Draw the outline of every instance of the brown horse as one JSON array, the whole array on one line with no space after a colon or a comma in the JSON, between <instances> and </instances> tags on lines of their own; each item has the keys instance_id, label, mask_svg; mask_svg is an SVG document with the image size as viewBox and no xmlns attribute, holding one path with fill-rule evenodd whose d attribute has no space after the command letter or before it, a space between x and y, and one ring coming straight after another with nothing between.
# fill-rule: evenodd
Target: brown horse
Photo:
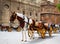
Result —
<instances>
[{"instance_id":1,"label":"brown horse","mask_svg":"<svg viewBox=\"0 0 60 44\"><path fill-rule=\"evenodd\" d=\"M51 37L53 28L52 27L50 24L46 23L45 22L44 27L46 30L47 31L48 31L50 37Z\"/></svg>"},{"instance_id":2,"label":"brown horse","mask_svg":"<svg viewBox=\"0 0 60 44\"><path fill-rule=\"evenodd\" d=\"M28 27L27 25L32 23L33 22L32 19L30 19L22 14L14 12L13 12L10 19L10 23L14 23L14 22L16 18L19 22L19 27L21 28L22 32L22 42L24 39L25 37L25 41L26 41L26 31ZM25 33L24 34L24 32L25 32ZM25 35L25 36L24 36L24 35Z\"/></svg>"},{"instance_id":3,"label":"brown horse","mask_svg":"<svg viewBox=\"0 0 60 44\"><path fill-rule=\"evenodd\" d=\"M52 28L53 28L53 32L56 33L57 33L57 32L59 29L59 25L55 24L51 24Z\"/></svg>"},{"instance_id":4,"label":"brown horse","mask_svg":"<svg viewBox=\"0 0 60 44\"><path fill-rule=\"evenodd\" d=\"M30 25L29 27L29 31L28 32L30 33L28 35L32 38L33 38L34 31L37 31L38 34L39 34L39 37L41 35L42 38L45 38L46 31L48 31L50 37L52 33L52 27L50 26L50 28L48 28L48 26L45 25L45 26L43 22L37 22L37 23L36 22ZM36 24L35 23L36 23Z\"/></svg>"},{"instance_id":5,"label":"brown horse","mask_svg":"<svg viewBox=\"0 0 60 44\"><path fill-rule=\"evenodd\" d=\"M29 38L33 38L34 31L38 31L37 32L39 35L40 37L40 34L43 39L45 36L45 29L42 27L44 26L43 23L36 22L32 24L29 26L29 30L28 33L29 31L28 35L31 37Z\"/></svg>"}]
</instances>

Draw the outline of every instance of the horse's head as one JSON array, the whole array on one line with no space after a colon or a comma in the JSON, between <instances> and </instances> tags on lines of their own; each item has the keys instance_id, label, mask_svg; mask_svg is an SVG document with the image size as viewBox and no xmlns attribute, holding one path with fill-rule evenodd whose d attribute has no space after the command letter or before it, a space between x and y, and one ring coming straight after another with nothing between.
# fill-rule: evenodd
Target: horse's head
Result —
<instances>
[{"instance_id":1,"label":"horse's head","mask_svg":"<svg viewBox=\"0 0 60 44\"><path fill-rule=\"evenodd\" d=\"M44 23L41 21L39 21L35 23L35 27L36 26L40 28L44 27Z\"/></svg>"},{"instance_id":2,"label":"horse's head","mask_svg":"<svg viewBox=\"0 0 60 44\"><path fill-rule=\"evenodd\" d=\"M38 24L39 27L43 27L43 22L41 21L39 21Z\"/></svg>"},{"instance_id":3,"label":"horse's head","mask_svg":"<svg viewBox=\"0 0 60 44\"><path fill-rule=\"evenodd\" d=\"M17 14L14 12L13 12L10 18L10 23L13 23L16 18Z\"/></svg>"}]
</instances>

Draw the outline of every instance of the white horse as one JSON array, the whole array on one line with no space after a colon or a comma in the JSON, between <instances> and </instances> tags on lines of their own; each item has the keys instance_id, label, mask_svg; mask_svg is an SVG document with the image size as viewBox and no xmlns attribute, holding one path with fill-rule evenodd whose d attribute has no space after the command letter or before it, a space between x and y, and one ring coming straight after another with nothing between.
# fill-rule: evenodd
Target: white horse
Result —
<instances>
[{"instance_id":1,"label":"white horse","mask_svg":"<svg viewBox=\"0 0 60 44\"><path fill-rule=\"evenodd\" d=\"M32 19L31 19L20 13L18 13L14 12L11 17L10 21L11 23L14 22L15 18L16 19L19 21L21 29L22 29L22 41L27 41L26 32L26 31L28 28L28 26L26 25L33 23Z\"/></svg>"}]
</instances>

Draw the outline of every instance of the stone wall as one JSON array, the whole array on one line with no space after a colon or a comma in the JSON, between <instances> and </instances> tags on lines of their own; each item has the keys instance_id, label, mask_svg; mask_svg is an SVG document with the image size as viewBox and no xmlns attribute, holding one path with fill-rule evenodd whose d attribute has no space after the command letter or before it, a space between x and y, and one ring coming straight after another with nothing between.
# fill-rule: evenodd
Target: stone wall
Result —
<instances>
[{"instance_id":1,"label":"stone wall","mask_svg":"<svg viewBox=\"0 0 60 44\"><path fill-rule=\"evenodd\" d=\"M12 13L13 12L15 11L15 12L18 12L23 14L26 15L27 17L34 19L35 21L40 21L42 18L45 21L50 23L50 22L53 22L53 23L60 23L59 17L60 18L60 15L57 14L58 13L58 11L53 3L50 3L50 4L52 4L52 5L49 5L49 4L47 6L45 2L47 1L47 0L46 1L45 0L43 1L42 5L44 5L44 6L41 6L40 2L38 3L38 5L36 3L33 4L33 3L31 3L31 2L29 3L29 1L26 2L26 1L22 1L21 3L20 1L16 1L16 0L0 0L1 3L0 3L0 24L4 24L5 26L6 24L9 25L9 20ZM48 13L48 14L41 15L42 13ZM54 14L52 14L53 12ZM49 3L49 2L46 2ZM16 21L17 24L17 21ZM45 2L44 1L45 1ZM28 3L27 3L28 2ZM35 5L36 4L36 5ZM40 5L39 4L40 4ZM53 19L52 18L53 18Z\"/></svg>"},{"instance_id":2,"label":"stone wall","mask_svg":"<svg viewBox=\"0 0 60 44\"><path fill-rule=\"evenodd\" d=\"M59 21L60 14L58 10L57 9L55 4L50 2L45 2L41 4L41 20L45 21L49 23L51 23L60 24L60 19Z\"/></svg>"},{"instance_id":3,"label":"stone wall","mask_svg":"<svg viewBox=\"0 0 60 44\"><path fill-rule=\"evenodd\" d=\"M22 13L23 14L30 18L34 19L35 21L39 21L40 19L40 7L38 6L33 5L21 2L19 2L8 0L2 0L1 3L2 3L1 8L2 8L1 11L2 13L1 18L0 22L1 20L1 24L6 25L8 26L9 24L10 17L13 11L14 13L14 11L17 12ZM17 21L16 22L17 24Z\"/></svg>"}]
</instances>

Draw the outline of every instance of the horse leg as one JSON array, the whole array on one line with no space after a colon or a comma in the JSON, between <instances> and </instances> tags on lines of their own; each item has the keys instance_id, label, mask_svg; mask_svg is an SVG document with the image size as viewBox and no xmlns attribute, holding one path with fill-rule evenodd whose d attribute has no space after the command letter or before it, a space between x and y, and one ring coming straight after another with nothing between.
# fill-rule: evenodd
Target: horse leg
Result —
<instances>
[{"instance_id":1,"label":"horse leg","mask_svg":"<svg viewBox=\"0 0 60 44\"><path fill-rule=\"evenodd\" d=\"M31 33L30 39L34 39L33 35L34 33L32 30Z\"/></svg>"},{"instance_id":2,"label":"horse leg","mask_svg":"<svg viewBox=\"0 0 60 44\"><path fill-rule=\"evenodd\" d=\"M25 41L26 42L27 41L26 38L26 32L24 31L22 31L22 41ZM25 39L26 40L24 40L24 39Z\"/></svg>"},{"instance_id":3,"label":"horse leg","mask_svg":"<svg viewBox=\"0 0 60 44\"><path fill-rule=\"evenodd\" d=\"M58 32L57 31L56 27L55 29L54 27L54 33Z\"/></svg>"},{"instance_id":4,"label":"horse leg","mask_svg":"<svg viewBox=\"0 0 60 44\"><path fill-rule=\"evenodd\" d=\"M23 31L25 30L22 30L22 41L24 41L24 32Z\"/></svg>"},{"instance_id":5,"label":"horse leg","mask_svg":"<svg viewBox=\"0 0 60 44\"><path fill-rule=\"evenodd\" d=\"M26 40L26 31L25 28L23 28L22 33L22 41L27 41ZM25 40L24 40L24 39L25 39Z\"/></svg>"},{"instance_id":6,"label":"horse leg","mask_svg":"<svg viewBox=\"0 0 60 44\"><path fill-rule=\"evenodd\" d=\"M41 28L40 30L38 27L37 32L39 35L40 37L41 33Z\"/></svg>"},{"instance_id":7,"label":"horse leg","mask_svg":"<svg viewBox=\"0 0 60 44\"><path fill-rule=\"evenodd\" d=\"M50 38L52 33L50 30L49 33Z\"/></svg>"},{"instance_id":8,"label":"horse leg","mask_svg":"<svg viewBox=\"0 0 60 44\"><path fill-rule=\"evenodd\" d=\"M55 31L57 33L58 28L56 28Z\"/></svg>"},{"instance_id":9,"label":"horse leg","mask_svg":"<svg viewBox=\"0 0 60 44\"><path fill-rule=\"evenodd\" d=\"M28 35L30 38L30 30L28 30Z\"/></svg>"},{"instance_id":10,"label":"horse leg","mask_svg":"<svg viewBox=\"0 0 60 44\"><path fill-rule=\"evenodd\" d=\"M28 35L30 38L31 40L33 37L33 33L35 33L31 30L28 30Z\"/></svg>"},{"instance_id":11,"label":"horse leg","mask_svg":"<svg viewBox=\"0 0 60 44\"><path fill-rule=\"evenodd\" d=\"M24 37L25 41L24 39L25 43L27 41L26 30L27 28L24 27Z\"/></svg>"},{"instance_id":12,"label":"horse leg","mask_svg":"<svg viewBox=\"0 0 60 44\"><path fill-rule=\"evenodd\" d=\"M51 36L51 26L50 29L47 30L49 34L50 38Z\"/></svg>"},{"instance_id":13,"label":"horse leg","mask_svg":"<svg viewBox=\"0 0 60 44\"><path fill-rule=\"evenodd\" d=\"M51 37L52 31L52 27L49 28L51 29L47 32L49 32L49 36Z\"/></svg>"},{"instance_id":14,"label":"horse leg","mask_svg":"<svg viewBox=\"0 0 60 44\"><path fill-rule=\"evenodd\" d=\"M25 32L25 43L27 40L26 33L26 29Z\"/></svg>"},{"instance_id":15,"label":"horse leg","mask_svg":"<svg viewBox=\"0 0 60 44\"><path fill-rule=\"evenodd\" d=\"M45 38L45 34L43 33L41 33L41 37L44 39Z\"/></svg>"},{"instance_id":16,"label":"horse leg","mask_svg":"<svg viewBox=\"0 0 60 44\"><path fill-rule=\"evenodd\" d=\"M45 36L46 30L43 28L41 31L41 36L44 40Z\"/></svg>"},{"instance_id":17,"label":"horse leg","mask_svg":"<svg viewBox=\"0 0 60 44\"><path fill-rule=\"evenodd\" d=\"M3 27L1 25L1 31L3 31Z\"/></svg>"}]
</instances>

